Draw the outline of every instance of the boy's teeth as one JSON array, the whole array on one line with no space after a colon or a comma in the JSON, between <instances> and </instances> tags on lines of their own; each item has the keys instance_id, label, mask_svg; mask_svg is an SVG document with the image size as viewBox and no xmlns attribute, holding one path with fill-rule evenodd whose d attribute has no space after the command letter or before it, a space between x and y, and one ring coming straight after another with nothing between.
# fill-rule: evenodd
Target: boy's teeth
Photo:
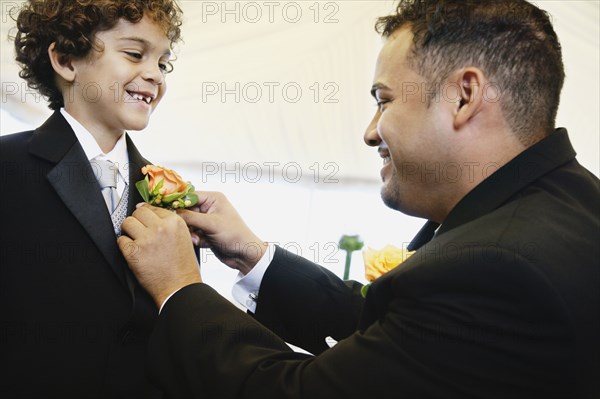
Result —
<instances>
[{"instance_id":1,"label":"boy's teeth","mask_svg":"<svg viewBox=\"0 0 600 399\"><path fill-rule=\"evenodd\" d=\"M146 102L148 104L150 104L151 100L152 100L151 97L147 97L143 96L140 94L134 94L133 97L138 100Z\"/></svg>"}]
</instances>

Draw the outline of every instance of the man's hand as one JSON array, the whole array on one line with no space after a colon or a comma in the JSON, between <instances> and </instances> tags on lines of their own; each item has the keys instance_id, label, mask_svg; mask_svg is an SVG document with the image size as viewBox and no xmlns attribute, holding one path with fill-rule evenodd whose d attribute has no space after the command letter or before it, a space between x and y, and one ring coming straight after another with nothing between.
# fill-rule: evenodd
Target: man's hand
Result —
<instances>
[{"instance_id":1,"label":"man's hand","mask_svg":"<svg viewBox=\"0 0 600 399\"><path fill-rule=\"evenodd\" d=\"M159 309L167 297L184 286L202 281L188 228L182 218L173 212L148 205L143 205L135 211L131 217L126 218L122 225L122 231L128 236L122 235L118 240L119 247L130 267L141 284L153 298Z\"/></svg>"},{"instance_id":2,"label":"man's hand","mask_svg":"<svg viewBox=\"0 0 600 399\"><path fill-rule=\"evenodd\" d=\"M262 257L268 247L267 243L261 240L250 230L232 205L222 193L214 192L196 192L199 202L195 212L187 210L179 210L178 213L190 227L194 243L202 247L209 247L218 258L222 262L230 267L238 270L244 274L248 273Z\"/></svg>"}]
</instances>

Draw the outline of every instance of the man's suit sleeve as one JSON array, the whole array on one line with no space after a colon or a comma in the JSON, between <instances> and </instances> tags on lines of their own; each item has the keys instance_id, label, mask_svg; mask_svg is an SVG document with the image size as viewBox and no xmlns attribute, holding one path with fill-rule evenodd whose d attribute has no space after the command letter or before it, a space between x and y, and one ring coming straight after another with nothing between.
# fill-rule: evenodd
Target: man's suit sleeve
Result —
<instances>
[{"instance_id":1,"label":"man's suit sleeve","mask_svg":"<svg viewBox=\"0 0 600 399\"><path fill-rule=\"evenodd\" d=\"M566 393L571 383L569 336L560 302L545 280L523 260L514 258L514 254L500 252L493 262L476 259L457 259L451 268L434 263L412 267L411 256L401 270L387 274L371 286L364 311L369 322L360 321L363 326L331 348L315 356L291 351L283 340L251 316L240 310L207 285L200 283L184 287L168 301L159 318L149 346L149 363L152 380L171 397L305 398L424 397L454 398L477 397L557 397ZM284 272L291 280L282 283L282 290L304 277ZM300 301L310 307L324 303L307 298ZM302 296L320 295L318 285ZM292 301L279 297L283 307ZM316 320L325 321L325 316L317 316ZM299 293L286 292L288 298ZM308 326L311 322L310 318L302 321ZM332 323L338 319L332 314Z\"/></svg>"},{"instance_id":2,"label":"man's suit sleeve","mask_svg":"<svg viewBox=\"0 0 600 399\"><path fill-rule=\"evenodd\" d=\"M379 398L392 397L393 391L388 388L393 381L387 379L399 360L387 354L394 345L393 339L396 335L397 323L373 325L365 334L354 334L316 357L292 351L284 341L247 314L241 311L207 285L201 283L187 286L175 294L164 307L149 346L151 379L172 398L313 398L364 397L373 393ZM375 370L375 366L385 370L381 374Z\"/></svg>"},{"instance_id":3,"label":"man's suit sleeve","mask_svg":"<svg viewBox=\"0 0 600 399\"><path fill-rule=\"evenodd\" d=\"M264 276L260 287L255 318L269 329L288 342L307 350L316 355L328 348L324 339L329 336L338 341L350 335L356 330L364 301L360 293L362 285L353 281L343 281L330 271L292 253L277 247L272 261Z\"/></svg>"}]
</instances>

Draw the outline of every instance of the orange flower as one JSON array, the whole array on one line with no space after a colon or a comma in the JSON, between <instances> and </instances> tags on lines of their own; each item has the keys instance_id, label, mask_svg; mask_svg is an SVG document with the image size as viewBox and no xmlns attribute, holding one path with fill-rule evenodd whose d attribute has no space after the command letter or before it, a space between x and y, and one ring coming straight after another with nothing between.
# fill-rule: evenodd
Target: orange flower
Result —
<instances>
[{"instance_id":1,"label":"orange flower","mask_svg":"<svg viewBox=\"0 0 600 399\"><path fill-rule=\"evenodd\" d=\"M369 247L363 251L363 258L365 266L365 275L367 280L371 282L385 273L391 270L399 265L415 252L413 251L406 251L398 248L392 245L388 245L381 250L375 250Z\"/></svg>"},{"instance_id":2,"label":"orange flower","mask_svg":"<svg viewBox=\"0 0 600 399\"><path fill-rule=\"evenodd\" d=\"M179 192L185 192L187 189L188 183L184 181L179 174L172 170L154 165L147 165L142 168L142 173L148 175L149 179L149 191L152 192L156 186L162 179L163 185L158 192L163 196L165 196Z\"/></svg>"},{"instance_id":3,"label":"orange flower","mask_svg":"<svg viewBox=\"0 0 600 399\"><path fill-rule=\"evenodd\" d=\"M172 170L158 166L152 165L146 165L141 170L145 177L143 180L138 181L135 185L143 200L147 203L156 206L168 209L176 209L192 207L198 203L198 195L194 192L195 188L191 183L183 181L179 174Z\"/></svg>"}]
</instances>

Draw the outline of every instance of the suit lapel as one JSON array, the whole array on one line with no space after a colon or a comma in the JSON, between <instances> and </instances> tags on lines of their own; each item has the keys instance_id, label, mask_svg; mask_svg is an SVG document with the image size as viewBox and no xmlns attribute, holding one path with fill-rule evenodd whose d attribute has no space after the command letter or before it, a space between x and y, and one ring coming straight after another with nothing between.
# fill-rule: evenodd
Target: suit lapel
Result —
<instances>
[{"instance_id":1,"label":"suit lapel","mask_svg":"<svg viewBox=\"0 0 600 399\"><path fill-rule=\"evenodd\" d=\"M123 267L120 260L121 256L117 244L112 221L99 187L88 160L78 142L54 168L48 175L49 181L65 205L78 220L96 245L120 280L124 281ZM63 179L71 173L70 179Z\"/></svg>"},{"instance_id":2,"label":"suit lapel","mask_svg":"<svg viewBox=\"0 0 600 399\"><path fill-rule=\"evenodd\" d=\"M133 143L128 135L126 135L127 148L129 161L128 165L129 179L127 188L129 192L127 208L128 208L127 215L130 216L135 210L136 204L142 201L142 199L135 185L136 182L142 180L144 177L141 171L142 167L149 163L146 159L143 158ZM136 280L133 274L129 268L123 256L119 253L118 263L120 264L125 276L126 284L132 296L133 301L132 314L135 314L136 300Z\"/></svg>"},{"instance_id":3,"label":"suit lapel","mask_svg":"<svg viewBox=\"0 0 600 399\"><path fill-rule=\"evenodd\" d=\"M89 162L72 129L59 112L55 112L35 133L30 144L30 153L56 164L47 175L47 179L65 205L80 223L93 241L121 282L131 290L125 276L124 261L117 244L111 219L94 174Z\"/></svg>"},{"instance_id":4,"label":"suit lapel","mask_svg":"<svg viewBox=\"0 0 600 399\"><path fill-rule=\"evenodd\" d=\"M143 180L144 176L141 171L141 168L151 163L144 158L143 158L133 143L128 135L126 137L129 160L128 171L129 169L129 187L128 185L129 192L128 215L131 215L135 209L136 204L142 202L143 200L136 188L135 183L141 180Z\"/></svg>"}]
</instances>

